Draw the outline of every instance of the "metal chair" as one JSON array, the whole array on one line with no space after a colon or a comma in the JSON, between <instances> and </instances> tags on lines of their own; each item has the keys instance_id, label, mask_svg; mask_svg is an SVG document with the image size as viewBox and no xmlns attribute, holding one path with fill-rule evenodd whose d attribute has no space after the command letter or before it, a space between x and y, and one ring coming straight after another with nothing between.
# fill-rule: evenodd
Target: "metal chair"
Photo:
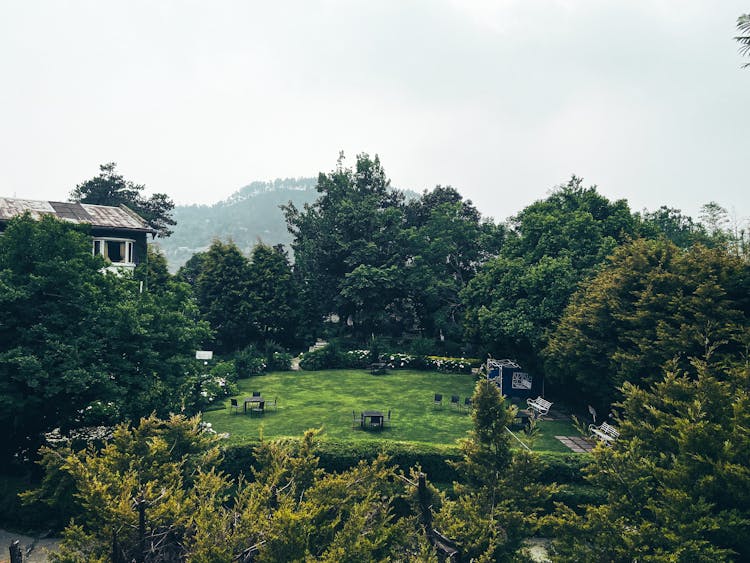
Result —
<instances>
[{"instance_id":1,"label":"metal chair","mask_svg":"<svg viewBox=\"0 0 750 563\"><path fill-rule=\"evenodd\" d=\"M352 414L353 419L352 422L352 428L357 428L358 426L362 426L362 423L361 416L359 422L358 420L355 412L353 409Z\"/></svg>"},{"instance_id":2,"label":"metal chair","mask_svg":"<svg viewBox=\"0 0 750 563\"><path fill-rule=\"evenodd\" d=\"M454 407L459 408L460 405L459 400L459 396L457 395L452 395L451 398L451 406L456 406Z\"/></svg>"},{"instance_id":3,"label":"metal chair","mask_svg":"<svg viewBox=\"0 0 750 563\"><path fill-rule=\"evenodd\" d=\"M391 419L391 411L389 408L387 415L387 417L384 422L384 425L390 427Z\"/></svg>"},{"instance_id":4,"label":"metal chair","mask_svg":"<svg viewBox=\"0 0 750 563\"><path fill-rule=\"evenodd\" d=\"M230 398L230 409L234 409L236 415L238 413L239 405L238 406L238 401L236 398L232 398L231 400Z\"/></svg>"},{"instance_id":5,"label":"metal chair","mask_svg":"<svg viewBox=\"0 0 750 563\"><path fill-rule=\"evenodd\" d=\"M466 412L471 411L473 404L472 406L472 401L471 397L466 397L464 403L464 408L468 411Z\"/></svg>"},{"instance_id":6,"label":"metal chair","mask_svg":"<svg viewBox=\"0 0 750 563\"><path fill-rule=\"evenodd\" d=\"M253 397L259 397L261 396L261 392L259 391L253 391L252 394Z\"/></svg>"},{"instance_id":7,"label":"metal chair","mask_svg":"<svg viewBox=\"0 0 750 563\"><path fill-rule=\"evenodd\" d=\"M272 402L270 401L267 402L267 406L272 407L273 407L274 411L277 410L277 397L274 397L274 399Z\"/></svg>"},{"instance_id":8,"label":"metal chair","mask_svg":"<svg viewBox=\"0 0 750 563\"><path fill-rule=\"evenodd\" d=\"M442 394L437 394L437 392L434 396L434 402L433 406L438 406L442 407Z\"/></svg>"}]
</instances>

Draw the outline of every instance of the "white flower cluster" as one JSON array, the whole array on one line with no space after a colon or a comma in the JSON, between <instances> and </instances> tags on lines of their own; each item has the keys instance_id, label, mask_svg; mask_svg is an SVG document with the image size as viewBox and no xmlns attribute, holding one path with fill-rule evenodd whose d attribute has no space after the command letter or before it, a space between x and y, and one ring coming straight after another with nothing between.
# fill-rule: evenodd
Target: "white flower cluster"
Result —
<instances>
[{"instance_id":1,"label":"white flower cluster","mask_svg":"<svg viewBox=\"0 0 750 563\"><path fill-rule=\"evenodd\" d=\"M52 447L68 444L73 440L82 440L86 442L91 442L97 440L103 441L108 440L112 437L114 429L112 426L90 426L88 427L83 427L70 430L66 435L62 434L60 428L56 428L49 432L44 434L45 442Z\"/></svg>"}]
</instances>

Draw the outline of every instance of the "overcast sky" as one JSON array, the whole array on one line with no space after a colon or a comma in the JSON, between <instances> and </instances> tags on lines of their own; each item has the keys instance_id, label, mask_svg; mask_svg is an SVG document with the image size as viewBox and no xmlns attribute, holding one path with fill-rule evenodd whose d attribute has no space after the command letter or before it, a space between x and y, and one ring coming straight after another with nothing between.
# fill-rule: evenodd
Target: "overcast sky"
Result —
<instances>
[{"instance_id":1,"label":"overcast sky","mask_svg":"<svg viewBox=\"0 0 750 563\"><path fill-rule=\"evenodd\" d=\"M627 198L634 210L670 205L697 217L700 205L714 199L741 217L749 216L750 78L733 40L737 16L750 11L747 0L583 0L267 1L0 1L0 196L64 200L75 185L97 174L99 164L114 160L125 177L183 203L214 203L251 181L314 175L334 168L339 149L346 151L350 165L359 151L379 155L394 185L419 191L440 184L454 186L486 215L504 220L576 173L610 198Z\"/></svg>"}]
</instances>

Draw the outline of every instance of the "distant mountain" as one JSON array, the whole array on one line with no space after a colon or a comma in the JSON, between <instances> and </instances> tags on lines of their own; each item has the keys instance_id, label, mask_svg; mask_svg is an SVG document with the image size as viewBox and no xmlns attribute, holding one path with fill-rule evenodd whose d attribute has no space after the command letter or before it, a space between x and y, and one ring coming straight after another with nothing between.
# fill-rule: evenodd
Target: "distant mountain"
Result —
<instances>
[{"instance_id":1,"label":"distant mountain","mask_svg":"<svg viewBox=\"0 0 750 563\"><path fill-rule=\"evenodd\" d=\"M156 240L169 261L170 270L174 272L195 253L206 250L215 238L223 240L232 239L244 253L248 254L258 240L271 245L279 243L289 245L292 241L279 206L291 201L298 207L314 201L319 194L316 190L317 178L286 178L268 182L256 181L242 188L225 200L212 205L175 206L173 217L177 223L170 238Z\"/></svg>"},{"instance_id":2,"label":"distant mountain","mask_svg":"<svg viewBox=\"0 0 750 563\"><path fill-rule=\"evenodd\" d=\"M303 178L278 179L268 182L256 181L243 187L226 199L212 205L175 206L173 216L177 223L171 236L165 239L158 239L157 243L167 257L170 271L175 272L195 253L207 250L213 240L217 238L225 241L231 238L247 256L258 241L271 245L279 244L290 245L292 238L288 231L280 206L291 202L300 209L306 203L313 203L320 194L316 190L317 178ZM418 193L408 190L402 190L407 200L420 197Z\"/></svg>"}]
</instances>

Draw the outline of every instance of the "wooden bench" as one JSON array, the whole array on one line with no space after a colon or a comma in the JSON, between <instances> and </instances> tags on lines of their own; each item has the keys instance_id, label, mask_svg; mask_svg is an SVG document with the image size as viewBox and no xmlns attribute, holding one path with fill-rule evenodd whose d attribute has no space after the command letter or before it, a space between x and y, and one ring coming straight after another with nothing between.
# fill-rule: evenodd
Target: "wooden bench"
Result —
<instances>
[{"instance_id":1,"label":"wooden bench","mask_svg":"<svg viewBox=\"0 0 750 563\"><path fill-rule=\"evenodd\" d=\"M608 444L614 442L620 435L619 431L614 427L604 422L597 426L593 424L589 425L588 429L590 433L590 438L596 437L598 439Z\"/></svg>"},{"instance_id":2,"label":"wooden bench","mask_svg":"<svg viewBox=\"0 0 750 563\"><path fill-rule=\"evenodd\" d=\"M527 399L527 403L528 407L540 415L544 415L548 414L549 410L553 403L546 400L540 396L534 399Z\"/></svg>"}]
</instances>

